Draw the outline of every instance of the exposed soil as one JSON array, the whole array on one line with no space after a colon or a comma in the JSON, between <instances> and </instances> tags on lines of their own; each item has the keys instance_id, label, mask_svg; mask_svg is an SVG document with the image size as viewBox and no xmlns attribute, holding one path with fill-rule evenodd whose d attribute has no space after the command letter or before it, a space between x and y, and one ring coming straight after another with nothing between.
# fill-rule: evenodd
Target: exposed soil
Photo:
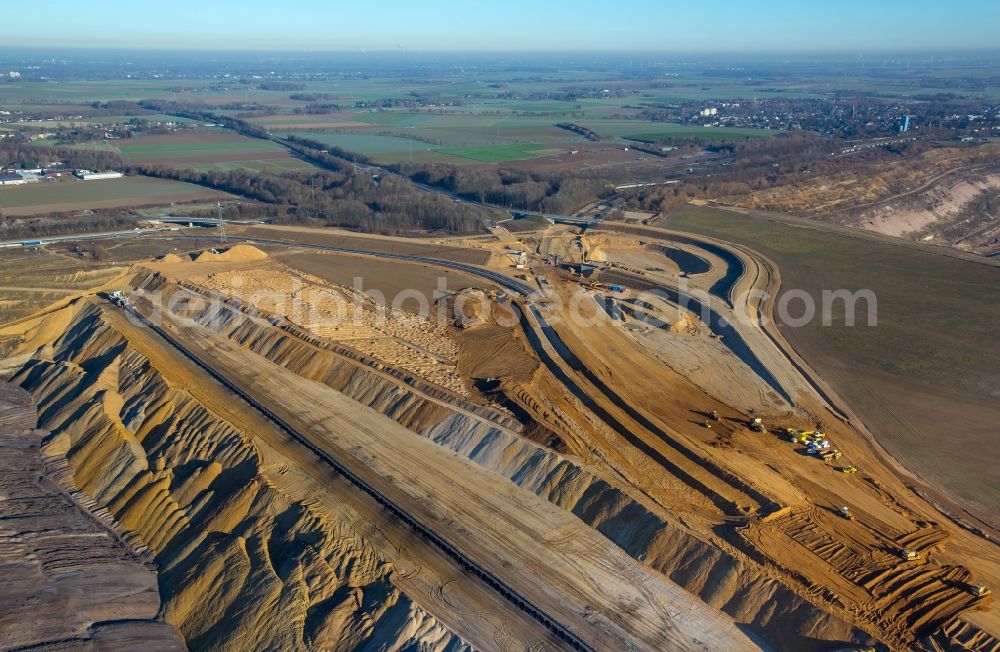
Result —
<instances>
[{"instance_id":1,"label":"exposed soil","mask_svg":"<svg viewBox=\"0 0 1000 652\"><path fill-rule=\"evenodd\" d=\"M99 295L88 293L0 331L20 343L4 363L39 404L44 426L54 433L44 453L65 460L76 487L156 557L166 620L196 648L421 649L439 650L562 647L549 631L406 527L169 344L182 345L316 445L597 649L747 649L818 650L880 644L895 650L997 650L1000 618L992 600L969 591L975 582L1000 585L1000 553L995 545L948 520L908 486L893 460L835 410L847 408L786 350L781 334L763 330L755 317L770 314L772 304L742 294L781 281L769 260L720 242L678 238L665 230L581 237L570 228L554 227L524 249L616 264L606 276L647 287L689 283L733 328L772 377L768 382L711 333L714 326L662 299L587 289L577 305L592 325L575 322L563 309L580 282L540 263L525 271L531 282L554 292L551 301L514 300L473 278L436 297L433 285L439 269L347 255L233 249L202 263L176 256L133 268L118 284L142 314L161 320L162 335L141 328ZM501 248L472 238L461 248L436 243L255 226L256 237L307 238L351 247L497 261ZM433 320L377 306L349 286L359 268L372 287L387 293L413 286L445 316ZM841 457L824 463L787 439L783 428L815 429L818 421ZM649 242L699 256L709 268L684 280L674 260ZM622 320L607 319L609 297L622 309ZM760 415L770 430L751 432L751 417ZM920 552L918 560L901 560L904 547ZM837 514L847 504L856 520Z\"/></svg>"},{"instance_id":2,"label":"exposed soil","mask_svg":"<svg viewBox=\"0 0 1000 652\"><path fill-rule=\"evenodd\" d=\"M340 231L333 229L322 229L303 227L262 225L236 230L241 234L251 237L268 238L385 252L389 252L424 256L480 265L488 263L491 254L488 250L454 247L410 238L390 237Z\"/></svg>"},{"instance_id":3,"label":"exposed soil","mask_svg":"<svg viewBox=\"0 0 1000 652\"><path fill-rule=\"evenodd\" d=\"M65 459L42 452L41 443L49 433L36 428L37 411L30 395L19 387L0 380L0 541L0 564L5 584L0 596L0 648L17 649L43 646L47 649L97 650L115 646L119 649L185 650L184 642L173 629L159 618L160 601L156 571L149 557L131 546L126 534L85 495L72 488L72 472Z\"/></svg>"},{"instance_id":4,"label":"exposed soil","mask_svg":"<svg viewBox=\"0 0 1000 652\"><path fill-rule=\"evenodd\" d=\"M367 292L374 291L385 296L387 305L392 305L394 301L399 309L411 312L418 312L420 308L418 296L424 298L423 303L429 306L446 292L452 292L471 287L483 287L486 283L481 279L457 271L404 262L389 267L379 260L361 256L348 256L323 253L292 252L278 255L277 258L290 267L333 284L345 286Z\"/></svg>"}]
</instances>

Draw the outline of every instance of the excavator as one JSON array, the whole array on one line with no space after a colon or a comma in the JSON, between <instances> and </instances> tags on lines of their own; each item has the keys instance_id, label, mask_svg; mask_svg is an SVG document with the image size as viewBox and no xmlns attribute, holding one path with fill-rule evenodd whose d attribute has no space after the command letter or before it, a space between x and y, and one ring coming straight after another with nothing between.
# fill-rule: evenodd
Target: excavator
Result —
<instances>
[{"instance_id":1,"label":"excavator","mask_svg":"<svg viewBox=\"0 0 1000 652\"><path fill-rule=\"evenodd\" d=\"M991 594L991 589L985 585L981 584L969 584L967 588L969 593L976 597L985 597Z\"/></svg>"}]
</instances>

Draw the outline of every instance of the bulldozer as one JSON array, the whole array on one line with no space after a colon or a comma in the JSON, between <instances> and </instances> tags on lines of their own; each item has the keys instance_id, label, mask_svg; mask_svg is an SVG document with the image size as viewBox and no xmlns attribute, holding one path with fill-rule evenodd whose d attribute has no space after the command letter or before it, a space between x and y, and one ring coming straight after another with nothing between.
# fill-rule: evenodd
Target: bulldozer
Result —
<instances>
[{"instance_id":1,"label":"bulldozer","mask_svg":"<svg viewBox=\"0 0 1000 652\"><path fill-rule=\"evenodd\" d=\"M839 515L848 520L853 521L856 519L849 507L844 506L838 509Z\"/></svg>"},{"instance_id":2,"label":"bulldozer","mask_svg":"<svg viewBox=\"0 0 1000 652\"><path fill-rule=\"evenodd\" d=\"M765 432L766 428L763 423L762 419L759 417L754 417L748 425L751 431L756 432Z\"/></svg>"},{"instance_id":3,"label":"bulldozer","mask_svg":"<svg viewBox=\"0 0 1000 652\"><path fill-rule=\"evenodd\" d=\"M808 453L824 461L828 461L841 458L842 454L839 450L835 449L824 450L817 448L810 448Z\"/></svg>"},{"instance_id":4,"label":"bulldozer","mask_svg":"<svg viewBox=\"0 0 1000 652\"><path fill-rule=\"evenodd\" d=\"M899 556L904 560L909 561L917 560L921 558L921 555L918 551L911 548L905 548L898 551Z\"/></svg>"},{"instance_id":5,"label":"bulldozer","mask_svg":"<svg viewBox=\"0 0 1000 652\"><path fill-rule=\"evenodd\" d=\"M846 474L853 474L859 472L856 466L850 465L852 466L843 467L839 469L841 473Z\"/></svg>"}]
</instances>

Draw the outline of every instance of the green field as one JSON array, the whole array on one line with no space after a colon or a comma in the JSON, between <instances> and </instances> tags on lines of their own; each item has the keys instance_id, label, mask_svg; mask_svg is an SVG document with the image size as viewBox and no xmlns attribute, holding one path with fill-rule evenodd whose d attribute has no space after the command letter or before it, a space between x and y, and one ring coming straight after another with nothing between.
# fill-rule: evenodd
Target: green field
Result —
<instances>
[{"instance_id":1,"label":"green field","mask_svg":"<svg viewBox=\"0 0 1000 652\"><path fill-rule=\"evenodd\" d=\"M186 183L141 177L127 177L119 179L88 181L84 182L69 178L54 182L43 182L21 186L0 187L0 211L7 215L35 215L49 213L68 213L89 209L155 205L225 198L229 195Z\"/></svg>"},{"instance_id":2,"label":"green field","mask_svg":"<svg viewBox=\"0 0 1000 652\"><path fill-rule=\"evenodd\" d=\"M508 161L532 158L560 151L532 145L520 144L501 144L474 148L464 148L444 149L440 151L445 154L466 158L485 163L500 163Z\"/></svg>"},{"instance_id":3,"label":"green field","mask_svg":"<svg viewBox=\"0 0 1000 652\"><path fill-rule=\"evenodd\" d=\"M168 135L143 137L114 141L114 148L122 154L129 163L153 165L161 165L205 171L216 170L227 171L240 169L277 174L285 172L314 169L311 164L293 156L288 150L271 141L244 137L237 134L215 130L183 131Z\"/></svg>"},{"instance_id":4,"label":"green field","mask_svg":"<svg viewBox=\"0 0 1000 652\"><path fill-rule=\"evenodd\" d=\"M371 131L356 127L304 132L295 134L364 154L386 154L390 152L410 150L408 141L412 140L414 149L439 148L439 152L486 162L499 162L531 156L527 147L563 145L584 140L581 136L554 126L559 123L570 121L588 127L606 139L654 141L672 137L687 137L708 140L735 139L773 135L774 131L749 129L711 128L637 120L580 118L581 113L518 115L508 113L500 115L483 115L472 113L421 113L394 111L359 113L338 120L371 124ZM498 147L496 155L474 150Z\"/></svg>"},{"instance_id":5,"label":"green field","mask_svg":"<svg viewBox=\"0 0 1000 652\"><path fill-rule=\"evenodd\" d=\"M473 147L441 147L420 140L398 136L369 133L307 132L292 132L292 135L317 141L349 151L371 156L379 163L396 163L404 161L444 163L459 165L477 163L496 163L531 158L556 151L541 145L518 143L485 144Z\"/></svg>"},{"instance_id":6,"label":"green field","mask_svg":"<svg viewBox=\"0 0 1000 652\"><path fill-rule=\"evenodd\" d=\"M754 129L691 127L677 125L677 128L659 130L622 136L628 140L647 143L653 143L670 138L694 138L704 140L737 140L747 138L761 138L778 132Z\"/></svg>"},{"instance_id":7,"label":"green field","mask_svg":"<svg viewBox=\"0 0 1000 652\"><path fill-rule=\"evenodd\" d=\"M328 132L307 132L291 132L291 135L309 139L331 146L362 154L375 154L393 152L406 152L410 150L423 150L433 147L427 143L419 140L389 135Z\"/></svg>"},{"instance_id":8,"label":"green field","mask_svg":"<svg viewBox=\"0 0 1000 652\"><path fill-rule=\"evenodd\" d=\"M1000 321L1000 267L958 258L953 253L863 234L840 233L714 209L687 207L669 216L668 227L698 233L749 246L774 260L782 271L782 290L802 289L818 300L821 290L870 289L877 295L878 325L847 327L835 317L833 326L822 327L817 321L803 328L781 328L786 338L859 414L885 447L920 477L995 513L1000 506L1000 484L982 481L996 475L994 457L983 453L996 444L996 425L1000 420L1000 340L994 332Z\"/></svg>"},{"instance_id":9,"label":"green field","mask_svg":"<svg viewBox=\"0 0 1000 652\"><path fill-rule=\"evenodd\" d=\"M749 137L762 137L776 134L776 131L753 129L723 128L702 127L670 123L630 120L582 120L575 123L591 129L604 138L619 138L649 142L674 137L684 138L689 137L714 140L723 139L737 139Z\"/></svg>"},{"instance_id":10,"label":"green field","mask_svg":"<svg viewBox=\"0 0 1000 652\"><path fill-rule=\"evenodd\" d=\"M286 172L298 172L316 169L312 164L300 159L289 157L285 158L254 160L244 160L236 162L198 163L185 165L184 167L205 172L212 171L229 171L246 170L270 174L280 174Z\"/></svg>"},{"instance_id":11,"label":"green field","mask_svg":"<svg viewBox=\"0 0 1000 652\"><path fill-rule=\"evenodd\" d=\"M228 141L221 141L214 139L206 139L206 142L198 142L178 135L175 142L158 141L154 144L149 144L150 139L140 138L117 141L114 146L128 159L149 159L156 158L171 159L177 157L197 156L203 154L222 157L234 153L283 151L282 147L269 141L257 139L241 138Z\"/></svg>"}]
</instances>

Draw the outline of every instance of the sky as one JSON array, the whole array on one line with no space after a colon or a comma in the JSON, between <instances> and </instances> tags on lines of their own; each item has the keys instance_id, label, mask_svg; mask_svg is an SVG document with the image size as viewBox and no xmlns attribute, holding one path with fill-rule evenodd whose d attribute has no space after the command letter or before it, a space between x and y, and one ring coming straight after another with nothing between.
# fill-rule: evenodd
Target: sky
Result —
<instances>
[{"instance_id":1,"label":"sky","mask_svg":"<svg viewBox=\"0 0 1000 652\"><path fill-rule=\"evenodd\" d=\"M338 2L334 0L245 0L241 1L175 0L166 3L137 0L50 0L40 3L9 3L0 22L0 46L180 49L288 50L527 51L766 52L854 52L1000 49L1000 0L765 0L642 0L505 0L481 1L389 0Z\"/></svg>"}]
</instances>

